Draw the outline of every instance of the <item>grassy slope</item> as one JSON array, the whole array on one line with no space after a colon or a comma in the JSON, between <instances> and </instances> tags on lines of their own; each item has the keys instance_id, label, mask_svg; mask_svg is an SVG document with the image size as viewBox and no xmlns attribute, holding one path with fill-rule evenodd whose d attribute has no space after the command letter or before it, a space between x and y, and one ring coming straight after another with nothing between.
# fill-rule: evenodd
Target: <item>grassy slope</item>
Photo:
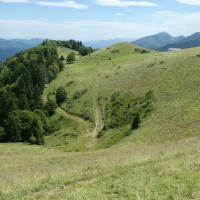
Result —
<instances>
[{"instance_id":1,"label":"grassy slope","mask_svg":"<svg viewBox=\"0 0 200 200\"><path fill-rule=\"evenodd\" d=\"M123 142L128 142L132 141L137 142L157 143L164 142L171 139L179 139L192 136L199 134L200 125L199 120L200 96L197 94L200 89L200 58L195 55L200 54L200 48L189 49L177 52L171 52L163 54L155 52L144 54L134 52L135 47L125 43L120 43L103 50L96 52L90 56L80 58L74 65L67 65L65 70L60 74L58 78L49 85L44 94L55 90L59 85L65 85L69 93L69 97L73 95L74 91L87 88L88 92L79 100L73 101L74 103L68 108L67 103L63 105L64 108L76 113L82 113L86 112L90 114L91 118L94 118L95 103L100 96L102 106L104 108L105 98L110 96L115 91L131 90L137 95L144 95L148 90L153 90L156 96L156 109L153 113L141 126L142 127L129 137L124 139ZM112 143L113 138L120 137L119 130L111 130L102 138L97 146L104 147ZM66 86L69 81L75 81L70 87ZM111 53L117 49L121 52L119 53Z\"/></svg>"},{"instance_id":2,"label":"grassy slope","mask_svg":"<svg viewBox=\"0 0 200 200\"><path fill-rule=\"evenodd\" d=\"M199 119L200 98L198 94L200 83L199 77L200 73L200 58L195 56L200 53L200 48L162 54L153 52L149 54L134 54L134 48L124 43L115 45L109 49L103 50L85 58L80 58L74 65L67 65L65 70L47 87L44 95L55 90L58 86L63 85L67 87L69 92L69 98L76 90L88 88L88 92L79 100L71 106L70 111L78 113L82 112L81 108L84 104L86 110L95 118L94 110L98 96L102 96L101 104L104 105L104 98L110 95L115 90L131 90L137 95L142 95L149 90L154 90L157 100L155 110L134 134L124 139L119 143L111 148L79 153L66 153L60 150L56 150L45 147L31 146L20 144L0 144L0 200L11 199L15 200L30 199L52 200L81 199L175 199L200 199L200 141L199 131L200 126ZM48 144L55 145L53 140L57 142L60 148L64 147L66 151L82 150L94 143L98 147L105 147L121 134L124 129L110 131L99 141L94 140L92 123L83 121L77 116L69 115L60 108L51 120L60 123L61 129L57 131L55 136L48 137ZM71 132L80 133L77 138L61 137ZM111 56L111 50L120 48L121 54ZM76 81L71 85L67 84L71 81ZM68 107L66 102L62 108Z\"/></svg>"},{"instance_id":3,"label":"grassy slope","mask_svg":"<svg viewBox=\"0 0 200 200\"><path fill-rule=\"evenodd\" d=\"M64 153L61 151L33 146L28 146L20 144L0 144L0 157L1 161L0 170L0 199L3 200L51 200L58 200L105 199L129 199L133 200L144 199L160 199L164 200L173 199L179 200L186 199L200 199L200 156L200 137L157 145L128 145L120 147L83 153Z\"/></svg>"}]
</instances>

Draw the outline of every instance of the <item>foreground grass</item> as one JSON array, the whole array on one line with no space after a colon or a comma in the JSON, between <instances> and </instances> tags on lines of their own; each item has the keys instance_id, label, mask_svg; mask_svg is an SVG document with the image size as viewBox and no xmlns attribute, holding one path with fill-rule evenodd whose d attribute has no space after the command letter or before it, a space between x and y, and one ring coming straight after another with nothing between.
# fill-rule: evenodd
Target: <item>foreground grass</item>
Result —
<instances>
[{"instance_id":1,"label":"foreground grass","mask_svg":"<svg viewBox=\"0 0 200 200\"><path fill-rule=\"evenodd\" d=\"M11 200L39 199L43 200L58 199L132 199L200 199L200 138L196 137L185 140L181 140L159 145L129 145L102 150L83 153L65 153L61 151L35 146L31 146L20 144L0 144L0 200Z\"/></svg>"}]
</instances>

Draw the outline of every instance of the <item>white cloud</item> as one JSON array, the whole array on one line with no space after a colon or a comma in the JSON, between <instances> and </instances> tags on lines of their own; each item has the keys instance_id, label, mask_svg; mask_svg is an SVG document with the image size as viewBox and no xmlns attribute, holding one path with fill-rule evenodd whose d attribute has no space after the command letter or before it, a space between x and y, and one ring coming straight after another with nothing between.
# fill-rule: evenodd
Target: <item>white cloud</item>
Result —
<instances>
[{"instance_id":1,"label":"white cloud","mask_svg":"<svg viewBox=\"0 0 200 200\"><path fill-rule=\"evenodd\" d=\"M77 9L86 9L89 7L86 5L80 4L73 0L63 1L55 1L41 0L38 1L34 0L36 1L30 0L0 0L0 3L34 3L41 6L58 7L72 8Z\"/></svg>"},{"instance_id":2,"label":"white cloud","mask_svg":"<svg viewBox=\"0 0 200 200\"><path fill-rule=\"evenodd\" d=\"M53 1L41 1L35 2L39 5L43 6L56 7L64 7L68 8L81 9L87 9L88 7L87 5L83 5L71 0L67 1L57 2L56 1L52 2Z\"/></svg>"},{"instance_id":3,"label":"white cloud","mask_svg":"<svg viewBox=\"0 0 200 200\"><path fill-rule=\"evenodd\" d=\"M176 13L170 14L170 12L159 12L160 16L155 16L154 20L150 22L126 21L117 20L113 21L98 21L94 20L66 21L59 23L42 20L22 20L0 19L0 25L1 29L0 33L0 37L5 38L42 38L63 39L67 39L72 38L82 40L97 40L113 38L137 38L153 34L164 31L168 32L173 35L189 35L195 32L199 31L200 23L200 12L184 14L182 13ZM162 14L168 14L168 15L160 15Z\"/></svg>"},{"instance_id":4,"label":"white cloud","mask_svg":"<svg viewBox=\"0 0 200 200\"><path fill-rule=\"evenodd\" d=\"M29 3L29 0L0 0L0 3Z\"/></svg>"},{"instance_id":5,"label":"white cloud","mask_svg":"<svg viewBox=\"0 0 200 200\"><path fill-rule=\"evenodd\" d=\"M112 38L123 38L121 37L135 38L149 34L152 34L159 31L159 27L149 25L137 22L132 22L110 21L88 21L84 20L80 21L67 21L60 23L54 23L46 21L24 20L20 20L0 19L0 26L1 28L0 37L7 38L42 38L63 39L67 39L71 38L83 40L96 40Z\"/></svg>"},{"instance_id":6,"label":"white cloud","mask_svg":"<svg viewBox=\"0 0 200 200\"><path fill-rule=\"evenodd\" d=\"M119 0L96 0L97 4L104 6L122 7L127 7L140 6L149 7L153 6L157 6L157 4L152 2L146 1L135 1Z\"/></svg>"},{"instance_id":7,"label":"white cloud","mask_svg":"<svg viewBox=\"0 0 200 200\"><path fill-rule=\"evenodd\" d=\"M196 13L191 13L185 14L177 13L173 15L164 18L165 22L164 21L163 26L167 28L168 31L177 35L177 33L179 34L183 34L188 35L199 31L200 23L200 12L194 12Z\"/></svg>"},{"instance_id":8,"label":"white cloud","mask_svg":"<svg viewBox=\"0 0 200 200\"><path fill-rule=\"evenodd\" d=\"M200 5L200 0L176 0L180 3L191 5Z\"/></svg>"}]
</instances>

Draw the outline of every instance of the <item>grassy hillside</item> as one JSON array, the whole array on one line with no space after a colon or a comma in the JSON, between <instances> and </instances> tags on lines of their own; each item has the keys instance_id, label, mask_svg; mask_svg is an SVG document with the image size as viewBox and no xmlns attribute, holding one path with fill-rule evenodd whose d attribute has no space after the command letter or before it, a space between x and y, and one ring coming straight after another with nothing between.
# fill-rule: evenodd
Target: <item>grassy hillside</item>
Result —
<instances>
[{"instance_id":1,"label":"grassy hillside","mask_svg":"<svg viewBox=\"0 0 200 200\"><path fill-rule=\"evenodd\" d=\"M55 98L55 91L60 86L64 86L68 94L66 101L58 107L55 113L50 120L52 134L46 137L46 146L38 146L22 144L0 144L0 200L32 200L37 199L41 200L58 199L62 200L97 199L124 199L143 200L160 199L165 200L174 199L178 200L187 199L200 199L200 175L199 171L200 161L200 138L199 133L200 127L199 118L200 98L199 94L200 86L200 48L189 49L177 52L161 53L144 50L126 43L119 43L85 57L77 57L77 61L73 64L66 64L64 70L58 74L57 78L46 86L43 96L44 101L48 97ZM154 109L141 120L140 128L130 131L130 122L116 128L102 130L105 125L106 107L111 105L110 99L114 92L122 94L119 99L129 104L132 99L140 102L135 105L141 106L140 101L144 99L150 90L155 96L153 103ZM69 50L64 48L59 48L59 56L68 54ZM123 113L127 114L126 108ZM119 110L120 116L123 111Z\"/></svg>"},{"instance_id":2,"label":"grassy hillside","mask_svg":"<svg viewBox=\"0 0 200 200\"><path fill-rule=\"evenodd\" d=\"M60 86L65 86L68 92L68 100L61 106L65 111L72 112L84 117L87 116L94 125L95 121L96 112L104 112L107 100L115 91L123 91L132 92L137 96L142 96L151 89L154 93L156 98L156 109L152 112L150 116L143 121L140 128L132 133L131 136L123 138L123 130L113 129L106 132L102 138L94 143L99 147L106 147L120 141L127 143L131 142L144 143L159 143L168 140L175 140L187 137L198 135L200 126L199 119L200 98L198 92L200 85L199 77L200 73L200 60L199 56L200 52L199 48L184 50L179 52L159 53L155 52L143 53L138 48L126 43L119 43L108 48L94 53L92 55L80 58L75 64L70 65L66 65L65 70L59 74L58 78L45 88L44 98L48 94L53 94L56 89ZM74 93L83 91L87 91L80 98L73 100ZM59 52L65 54L64 50ZM93 142L93 138L91 135L91 141Z\"/></svg>"}]
</instances>

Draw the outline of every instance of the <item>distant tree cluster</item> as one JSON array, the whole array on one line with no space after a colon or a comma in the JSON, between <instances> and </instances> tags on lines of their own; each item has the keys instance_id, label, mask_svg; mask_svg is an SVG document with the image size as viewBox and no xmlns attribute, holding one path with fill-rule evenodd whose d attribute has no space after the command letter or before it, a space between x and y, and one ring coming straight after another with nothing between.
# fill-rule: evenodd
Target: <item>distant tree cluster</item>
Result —
<instances>
[{"instance_id":1,"label":"distant tree cluster","mask_svg":"<svg viewBox=\"0 0 200 200\"><path fill-rule=\"evenodd\" d=\"M77 51L79 51L81 47L83 47L84 46L82 42L81 41L69 40L67 41L57 41L57 45L60 46L71 49Z\"/></svg>"},{"instance_id":2,"label":"distant tree cluster","mask_svg":"<svg viewBox=\"0 0 200 200\"><path fill-rule=\"evenodd\" d=\"M44 106L41 98L45 84L56 78L57 74L62 70L64 66L58 55L56 47L53 45L46 45L44 44L40 46L18 54L0 65L0 141L11 142L28 142L38 144L44 144L43 135L48 133L48 121L46 117L51 112L44 109L49 106Z\"/></svg>"},{"instance_id":3,"label":"distant tree cluster","mask_svg":"<svg viewBox=\"0 0 200 200\"><path fill-rule=\"evenodd\" d=\"M84 46L82 42L81 41L69 40L67 41L45 41L44 40L43 45L45 45L49 43L59 46L71 49L79 52L80 55L85 56L90 54L95 51L94 50L93 48Z\"/></svg>"},{"instance_id":4,"label":"distant tree cluster","mask_svg":"<svg viewBox=\"0 0 200 200\"><path fill-rule=\"evenodd\" d=\"M79 54L83 56L85 56L90 54L95 51L90 47L84 47L84 46L79 49Z\"/></svg>"}]
</instances>

